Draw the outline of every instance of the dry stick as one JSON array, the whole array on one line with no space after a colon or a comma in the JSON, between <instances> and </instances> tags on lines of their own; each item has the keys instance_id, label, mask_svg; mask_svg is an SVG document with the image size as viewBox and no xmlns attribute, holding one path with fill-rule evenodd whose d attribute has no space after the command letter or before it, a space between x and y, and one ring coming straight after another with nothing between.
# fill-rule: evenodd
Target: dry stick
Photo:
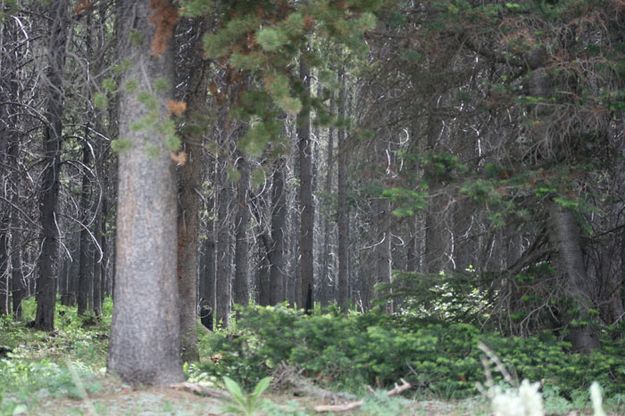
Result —
<instances>
[{"instance_id":1,"label":"dry stick","mask_svg":"<svg viewBox=\"0 0 625 416\"><path fill-rule=\"evenodd\" d=\"M195 383L184 382L182 383L174 384L169 387L176 390L191 392L196 395L206 397L221 398L225 398L229 396L226 393L220 390L216 389L212 389Z\"/></svg>"},{"instance_id":2,"label":"dry stick","mask_svg":"<svg viewBox=\"0 0 625 416\"><path fill-rule=\"evenodd\" d=\"M288 366L282 361L273 373L272 388L274 391L281 390L291 390L295 395L310 396L326 401L328 399L334 402L341 400L349 402L357 400L357 397L351 394L339 392L337 393L320 388L301 376L302 370L298 370Z\"/></svg>"},{"instance_id":3,"label":"dry stick","mask_svg":"<svg viewBox=\"0 0 625 416\"><path fill-rule=\"evenodd\" d=\"M359 400L352 402L348 403L339 405L320 405L315 407L314 410L319 413L326 412L342 412L352 410L360 407L364 404L364 400ZM386 393L388 397L396 396L409 389L413 386L404 380L405 379L400 379L402 384L400 385L395 384L394 388Z\"/></svg>"},{"instance_id":4,"label":"dry stick","mask_svg":"<svg viewBox=\"0 0 625 416\"><path fill-rule=\"evenodd\" d=\"M518 386L518 385L498 357L488 346L481 342L479 342L478 347L486 356L489 362L492 363L504 378L507 383L514 386Z\"/></svg>"}]
</instances>

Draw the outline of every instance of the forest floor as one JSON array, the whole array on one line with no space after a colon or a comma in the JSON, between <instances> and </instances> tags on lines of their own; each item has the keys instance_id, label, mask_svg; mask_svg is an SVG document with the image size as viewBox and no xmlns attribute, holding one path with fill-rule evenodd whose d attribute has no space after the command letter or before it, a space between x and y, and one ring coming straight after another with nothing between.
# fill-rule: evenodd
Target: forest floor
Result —
<instances>
[{"instance_id":1,"label":"forest floor","mask_svg":"<svg viewBox=\"0 0 625 416\"><path fill-rule=\"evenodd\" d=\"M29 415L123 415L244 415L289 416L320 415L314 408L321 405L339 405L361 401L356 410L333 413L339 415L393 416L398 415L492 415L489 400L476 394L462 400L447 400L452 397L467 397L467 394L450 389L435 395L433 391L411 387L402 390L404 381L398 386L379 386L379 391L340 384L323 383L315 373L307 376L295 367L281 363L273 368L271 386L260 397L260 402L251 407L256 411L227 411L237 403L232 396L233 389L222 376L230 375L243 385L245 374L255 374L254 361L246 361L238 356L221 356L225 347L233 347L225 334L213 333L211 339L207 333L200 332L199 343L202 361L184 367L189 383L172 388L134 388L105 373L110 319L110 302L107 302L107 312L104 319L95 326L85 326L72 309L59 305L58 328L54 333L34 331L22 322L15 322L10 319L0 319L0 416ZM593 414L587 393L580 389L570 390L565 397L555 388L543 385L544 412L549 416L577 416ZM625 415L625 394L606 394L605 404L609 415ZM24 306L29 318L34 315L34 302L26 302ZM194 386L201 393L210 393L210 397L199 396L191 391ZM245 390L253 389L248 378ZM241 393L248 401L252 394ZM217 354L221 357L219 361L213 361ZM226 386L230 391L219 390Z\"/></svg>"},{"instance_id":2,"label":"forest floor","mask_svg":"<svg viewBox=\"0 0 625 416\"><path fill-rule=\"evenodd\" d=\"M62 398L39 398L37 405L16 414L61 416L70 415L104 415L108 416L127 415L170 415L203 416L232 414L224 410L224 400L199 396L190 392L164 388L146 388L134 389L107 377L104 380L100 391L90 394L82 399ZM488 407L485 401L478 399L456 402L448 402L428 400L424 401L415 401L403 400L401 413L396 413L393 409L367 404L362 408L351 411L341 412L340 415L434 415L489 415ZM296 397L287 393L278 394L267 394L263 396L268 406L256 413L260 415L289 415L298 416L320 414L314 411L314 407L324 403L312 397Z\"/></svg>"},{"instance_id":3,"label":"forest floor","mask_svg":"<svg viewBox=\"0 0 625 416\"><path fill-rule=\"evenodd\" d=\"M148 388L134 389L106 376L101 390L82 399L60 398L38 398L38 405L13 414L63 416L67 415L108 416L147 416L166 415L189 416L207 416L233 414L224 410L225 402L219 399L203 397L189 392L168 388ZM335 415L398 415L449 416L472 415L488 415L492 414L486 401L480 398L458 401L416 400L402 400L401 412L397 412L392 406L386 408L370 403L357 410L335 413ZM287 393L277 394L268 393L264 397L267 405L255 415L286 415L299 416L321 414L314 411L314 407L322 403L317 399L309 397L295 397ZM547 412L548 415L562 415L571 416L592 415L592 410L587 411ZM620 415L622 413L607 413L612 416Z\"/></svg>"}]
</instances>

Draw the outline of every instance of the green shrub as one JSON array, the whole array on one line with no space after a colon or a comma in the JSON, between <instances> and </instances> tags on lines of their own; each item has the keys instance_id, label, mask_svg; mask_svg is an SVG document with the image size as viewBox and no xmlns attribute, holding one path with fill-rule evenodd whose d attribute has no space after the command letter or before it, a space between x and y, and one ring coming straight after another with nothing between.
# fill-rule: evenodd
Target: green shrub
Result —
<instances>
[{"instance_id":1,"label":"green shrub","mask_svg":"<svg viewBox=\"0 0 625 416\"><path fill-rule=\"evenodd\" d=\"M341 389L357 391L367 384L386 389L402 377L415 384L422 393L445 398L459 398L476 394L475 383L483 381L484 376L478 342L482 341L498 355L504 364L518 379L539 380L557 390L559 395L571 402L577 391L586 391L592 381L598 381L605 389L607 397L614 394L625 394L625 342L605 337L601 351L586 355L570 354L570 344L549 335L526 338L501 336L495 333L483 333L473 325L462 323L444 323L419 320L407 315L390 316L379 311L373 311L363 314L318 313L308 316L283 306L271 307L251 306L240 310L235 329L217 332L208 336L205 341L211 354L220 358L215 362L208 360L198 366L196 370L217 377L228 376L241 381L249 388L268 374L282 361L302 369L305 375Z\"/></svg>"}]
</instances>

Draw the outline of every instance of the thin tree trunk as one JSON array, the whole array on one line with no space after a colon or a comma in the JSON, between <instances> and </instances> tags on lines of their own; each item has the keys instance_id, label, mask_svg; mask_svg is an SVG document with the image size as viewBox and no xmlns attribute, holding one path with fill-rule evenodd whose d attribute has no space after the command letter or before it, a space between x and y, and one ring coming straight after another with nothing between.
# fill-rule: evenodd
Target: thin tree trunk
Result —
<instances>
[{"instance_id":1,"label":"thin tree trunk","mask_svg":"<svg viewBox=\"0 0 625 416\"><path fill-rule=\"evenodd\" d=\"M60 275L60 285L59 289L61 297L60 301L62 305L67 306L72 306L72 295L69 288L71 262L69 258L65 257L62 261L62 265Z\"/></svg>"},{"instance_id":2,"label":"thin tree trunk","mask_svg":"<svg viewBox=\"0 0 625 416\"><path fill-rule=\"evenodd\" d=\"M216 256L217 270L215 279L216 303L215 315L218 326L220 323L225 329L228 325L231 308L231 261L230 252L231 238L229 208L231 200L231 186L226 176L226 157L220 156L218 161L217 172L217 186L219 190L217 200L217 237Z\"/></svg>"},{"instance_id":3,"label":"thin tree trunk","mask_svg":"<svg viewBox=\"0 0 625 416\"><path fill-rule=\"evenodd\" d=\"M216 271L215 250L216 246L215 241L215 226L212 217L215 208L214 199L210 198L207 204L207 208L209 213L209 218L206 229L206 238L203 245L203 252L202 269L200 277L200 304L210 307L214 312L215 308L215 281Z\"/></svg>"},{"instance_id":4,"label":"thin tree trunk","mask_svg":"<svg viewBox=\"0 0 625 416\"><path fill-rule=\"evenodd\" d=\"M271 291L270 272L271 264L267 253L267 249L260 249L264 245L259 240L259 260L257 276L258 300L258 304L262 306L267 306L271 305ZM268 236L264 237L268 239Z\"/></svg>"},{"instance_id":5,"label":"thin tree trunk","mask_svg":"<svg viewBox=\"0 0 625 416\"><path fill-rule=\"evenodd\" d=\"M69 24L68 8L70 3L66 0L59 0L50 3L48 15L49 20L48 43L48 66L46 74L47 85L46 98L46 117L48 121L44 129L44 167L40 197L40 218L42 229L42 246L38 264L38 274L36 294L37 308L34 327L41 330L50 331L54 330L54 321L57 274L55 269L58 260L59 240L56 211L58 207L60 162L62 134L62 120L64 105L63 75L65 62L67 33Z\"/></svg>"},{"instance_id":6,"label":"thin tree trunk","mask_svg":"<svg viewBox=\"0 0 625 416\"><path fill-rule=\"evenodd\" d=\"M83 167L82 187L81 191L80 206L82 212L84 216L81 227L80 236L80 247L79 264L78 287L77 302L79 315L84 315L92 309L93 299L93 270L91 250L91 237L88 229L91 215L90 209L91 189L91 180L88 176L87 170L91 162L91 146L89 143L89 138L90 120L88 120L85 130L85 134L83 146L83 155L82 159Z\"/></svg>"},{"instance_id":7,"label":"thin tree trunk","mask_svg":"<svg viewBox=\"0 0 625 416\"><path fill-rule=\"evenodd\" d=\"M200 307L209 307L211 311L211 317L214 317L214 311L216 311L215 297L216 289L216 245L215 212L216 212L215 201L216 189L213 189L212 194L206 199L205 208L207 212L205 232L206 236L203 243L202 258L199 287ZM205 157L204 163L207 167L205 171L206 180L215 186L216 178L215 159L211 157Z\"/></svg>"},{"instance_id":8,"label":"thin tree trunk","mask_svg":"<svg viewBox=\"0 0 625 416\"><path fill-rule=\"evenodd\" d=\"M26 286L24 280L21 252L22 254L22 225L20 219L20 213L16 210L12 208L10 216L10 229L11 239L10 243L11 273L11 283L12 311L15 319L19 320L22 316L22 309L21 305L23 300L27 295ZM19 138L13 138L10 142L8 149L8 164L16 169L18 165L19 149ZM11 201L14 206L19 206L20 200L20 187L18 171L14 169L11 175L12 189Z\"/></svg>"},{"instance_id":9,"label":"thin tree trunk","mask_svg":"<svg viewBox=\"0 0 625 416\"><path fill-rule=\"evenodd\" d=\"M377 198L374 202L374 216L375 226L377 233L374 250L375 266L375 279L373 285L380 283L391 284L391 278L392 261L391 252L391 201L387 198ZM393 301L388 301L386 305L387 312L393 313Z\"/></svg>"},{"instance_id":10,"label":"thin tree trunk","mask_svg":"<svg viewBox=\"0 0 625 416\"><path fill-rule=\"evenodd\" d=\"M92 272L93 276L93 289L92 293L93 299L93 311L96 318L100 318L102 315L102 303L103 299L102 288L102 271L100 255L98 250L94 250L92 254L91 261L93 268ZM96 238L99 240L98 236L100 233L101 221L101 215L97 214L95 225ZM97 242L101 245L101 241Z\"/></svg>"},{"instance_id":11,"label":"thin tree trunk","mask_svg":"<svg viewBox=\"0 0 625 416\"><path fill-rule=\"evenodd\" d=\"M13 210L11 214L11 285L12 308L13 315L16 320L20 320L22 316L22 301L27 297L27 292L23 273L21 252L22 250L22 234L20 221L18 212ZM19 197L16 187L13 199L15 204L19 201Z\"/></svg>"},{"instance_id":12,"label":"thin tree trunk","mask_svg":"<svg viewBox=\"0 0 625 416\"><path fill-rule=\"evenodd\" d=\"M566 276L565 292L571 302L571 307L576 311L566 313L571 323L569 337L571 341L573 350L577 352L589 352L600 347L598 335L592 321L591 312L593 305L591 298L588 292L588 278L584 262L580 238L580 231L573 212L569 209L563 207L551 201L549 211L552 231L550 237L553 246L558 249L559 255L558 269Z\"/></svg>"},{"instance_id":13,"label":"thin tree trunk","mask_svg":"<svg viewBox=\"0 0 625 416\"><path fill-rule=\"evenodd\" d=\"M321 306L327 306L330 301L330 290L333 285L333 279L330 278L330 246L332 226L327 213L322 213L322 226L323 230L322 263L320 280L320 302ZM328 200L332 192L332 186L334 171L334 128L330 127L328 131L328 140L325 183L324 184L324 195ZM331 98L330 112L334 113L336 107L334 98ZM326 209L330 210L329 201L326 204Z\"/></svg>"},{"instance_id":14,"label":"thin tree trunk","mask_svg":"<svg viewBox=\"0 0 625 416\"><path fill-rule=\"evenodd\" d=\"M236 233L235 259L234 292L234 303L241 305L247 305L249 300L248 263L249 259L247 231L250 216L247 196L249 187L250 175L250 168L248 162L243 155L239 155L238 162L239 179L237 193L237 212L235 221Z\"/></svg>"},{"instance_id":15,"label":"thin tree trunk","mask_svg":"<svg viewBox=\"0 0 625 416\"><path fill-rule=\"evenodd\" d=\"M206 107L208 75L207 70L207 65L203 60L203 53L201 40L206 28L205 20L192 21L193 41L190 60L194 64L188 79L188 90L186 95L187 107L187 125L182 135L184 151L187 155L187 160L179 168L178 253L178 286L180 301L181 352L183 361L187 362L200 360L197 345L197 305L199 234L199 217L200 205L198 190L201 184L202 136L200 122L202 113Z\"/></svg>"},{"instance_id":16,"label":"thin tree trunk","mask_svg":"<svg viewBox=\"0 0 625 416\"><path fill-rule=\"evenodd\" d=\"M0 247L0 315L8 315L10 310L10 306L9 267L10 263L9 248L9 218L7 214L5 219L0 222Z\"/></svg>"},{"instance_id":17,"label":"thin tree trunk","mask_svg":"<svg viewBox=\"0 0 625 416\"><path fill-rule=\"evenodd\" d=\"M348 192L348 174L349 154L350 150L348 146L345 127L338 128L338 234L338 261L339 265L338 276L338 304L345 313L348 308L349 272L349 215ZM346 84L345 75L342 71L339 75L341 85L339 93L338 112L339 119L344 119L346 115Z\"/></svg>"},{"instance_id":18,"label":"thin tree trunk","mask_svg":"<svg viewBox=\"0 0 625 416\"><path fill-rule=\"evenodd\" d=\"M275 305L285 300L286 269L285 254L285 232L287 224L286 191L284 188L284 179L285 161L282 157L276 163L272 177L272 200L271 223L271 239L272 245L268 253L270 265L269 279L270 283L270 304Z\"/></svg>"},{"instance_id":19,"label":"thin tree trunk","mask_svg":"<svg viewBox=\"0 0 625 416\"><path fill-rule=\"evenodd\" d=\"M314 213L312 163L312 151L310 135L310 104L306 102L303 109L297 117L297 128L299 159L299 177L300 181L299 194L300 214L299 245L300 249L299 270L299 283L298 306L304 308L306 313L311 313L313 306L314 278ZM306 98L310 93L310 70L302 58L300 64L300 79L304 86Z\"/></svg>"},{"instance_id":20,"label":"thin tree trunk","mask_svg":"<svg viewBox=\"0 0 625 416\"><path fill-rule=\"evenodd\" d=\"M108 245L107 232L108 217L109 209L107 196L103 194L102 202L100 232L100 243L102 250L102 259L100 264L102 279L102 298L112 295L112 288L109 283L109 278L112 274L108 271L113 271L113 266L110 261L110 249ZM108 180L105 176L103 189L107 189L107 184Z\"/></svg>"},{"instance_id":21,"label":"thin tree trunk","mask_svg":"<svg viewBox=\"0 0 625 416\"><path fill-rule=\"evenodd\" d=\"M445 196L439 194L441 185L434 166L428 166L424 172L428 180L428 184L430 189L430 198L425 215L425 238L424 269L426 273L437 274L445 268L445 257L447 246L444 223L447 214L444 210L445 206ZM430 112L428 116L426 132L427 151L434 152L438 150L439 146L439 139L441 127L441 119L435 114L438 100L438 96L433 96L430 101Z\"/></svg>"},{"instance_id":22,"label":"thin tree trunk","mask_svg":"<svg viewBox=\"0 0 625 416\"><path fill-rule=\"evenodd\" d=\"M410 220L410 238L407 244L406 259L406 272L415 272L419 271L419 251L418 228L418 217L416 216Z\"/></svg>"}]
</instances>

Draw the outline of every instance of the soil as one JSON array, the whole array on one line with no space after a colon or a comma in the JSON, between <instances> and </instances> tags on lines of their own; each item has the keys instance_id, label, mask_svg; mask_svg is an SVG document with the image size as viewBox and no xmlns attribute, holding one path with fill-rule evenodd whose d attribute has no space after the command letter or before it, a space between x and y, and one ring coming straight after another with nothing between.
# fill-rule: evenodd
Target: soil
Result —
<instances>
[{"instance_id":1,"label":"soil","mask_svg":"<svg viewBox=\"0 0 625 416\"><path fill-rule=\"evenodd\" d=\"M169 415L184 416L198 416L225 415L223 408L223 401L215 398L204 397L185 391L181 391L169 388L143 388L137 389L109 380L99 392L90 394L85 399L75 399L65 398L41 400L36 408L29 409L24 415L42 415L59 416L64 415L133 416L137 415L144 416ZM437 401L414 401L409 403L402 415L421 415L428 416L489 414L465 402L456 404ZM287 393L277 394L269 393L263 396L274 404L272 415L314 415L314 405L325 404L312 397L296 397ZM347 416L358 415L381 414L378 412L372 413L362 409L338 414ZM387 416L393 416L390 412Z\"/></svg>"}]
</instances>

